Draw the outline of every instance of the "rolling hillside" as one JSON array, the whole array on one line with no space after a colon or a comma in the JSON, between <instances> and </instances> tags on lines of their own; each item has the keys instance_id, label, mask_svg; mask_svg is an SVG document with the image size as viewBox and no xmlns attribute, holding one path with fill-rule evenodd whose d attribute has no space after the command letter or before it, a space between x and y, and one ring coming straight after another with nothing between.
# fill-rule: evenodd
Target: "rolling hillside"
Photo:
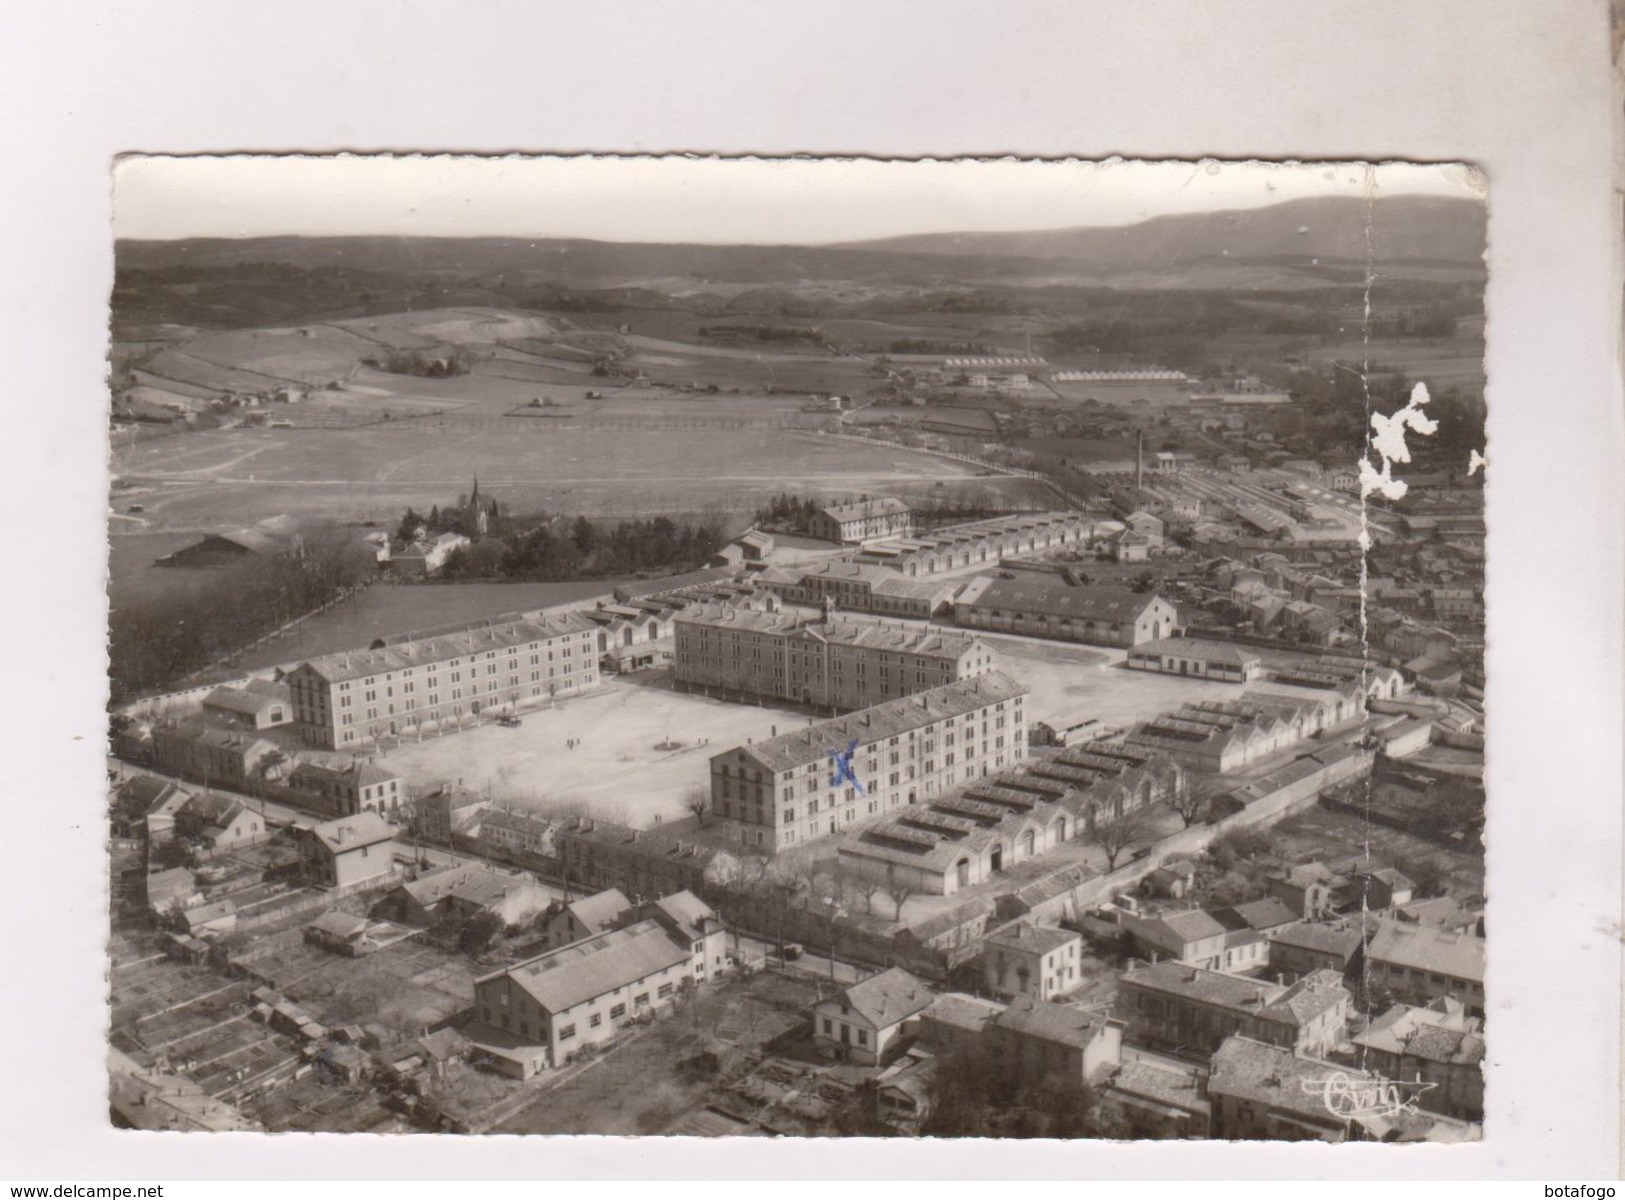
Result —
<instances>
[{"instance_id":1,"label":"rolling hillside","mask_svg":"<svg viewBox=\"0 0 1625 1200\"><path fill-rule=\"evenodd\" d=\"M120 272L217 272L237 266L278 264L309 271L332 269L443 281L479 279L508 285L551 282L583 287L615 287L661 279L694 287L835 280L894 285L1113 286L1222 287L1228 271L1239 270L1236 287L1255 287L1259 267L1289 287L1326 286L1345 281L1319 275L1330 264L1365 264L1369 247L1373 259L1398 275L1473 277L1482 272L1486 210L1472 201L1425 197L1392 197L1373 203L1339 197L1296 201L1264 208L1160 217L1132 225L1013 233L928 234L840 246L698 245L517 238L283 237L119 242L116 255Z\"/></svg>"}]
</instances>

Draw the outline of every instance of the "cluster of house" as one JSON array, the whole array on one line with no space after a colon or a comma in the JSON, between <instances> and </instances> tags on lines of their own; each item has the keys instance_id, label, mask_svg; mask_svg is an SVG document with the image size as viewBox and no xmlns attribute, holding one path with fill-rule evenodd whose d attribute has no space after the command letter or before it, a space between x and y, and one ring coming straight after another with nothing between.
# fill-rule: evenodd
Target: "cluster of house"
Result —
<instances>
[{"instance_id":1,"label":"cluster of house","mask_svg":"<svg viewBox=\"0 0 1625 1200\"><path fill-rule=\"evenodd\" d=\"M1358 974L1362 933L1323 948L1306 931L1335 928L1306 922L1275 898L1215 914L1192 912L1137 919L1131 933L1135 948L1156 959L1124 970L1112 1012L1066 1001L1082 984L1083 938L1075 931L1019 920L985 937L979 963L985 996L936 991L901 968L892 968L819 1001L811 1011L815 1044L847 1061L882 1068L875 1078L879 1115L902 1128L917 1128L934 1104L933 1081L942 1057L973 1048L987 1052L981 1060L1023 1086L1053 1089L1090 1087L1120 1105L1136 1136L1292 1140L1456 1140L1483 1117L1482 995L1476 1005L1431 981L1404 993L1367 1027L1359 1028L1351 986ZM1403 918L1402 904L1390 907L1366 953L1374 970L1412 970L1419 956L1407 949L1396 963L1381 930L1434 930L1434 938L1457 936ZM1426 977L1463 968L1456 958L1435 948L1426 953ZM1350 1095L1375 1092L1397 1099L1390 1105L1349 1103ZM1231 956L1243 944L1267 947L1241 961ZM1278 945L1295 968L1274 963ZM1347 1089L1326 1088L1335 1077Z\"/></svg>"},{"instance_id":2,"label":"cluster of house","mask_svg":"<svg viewBox=\"0 0 1625 1200\"><path fill-rule=\"evenodd\" d=\"M1235 558L1235 546L1214 547L1226 556L1210 574L1212 602L1221 601L1254 635L1333 647L1352 639L1357 627L1363 644L1425 692L1449 697L1467 688L1482 691L1483 562L1482 538L1432 529L1410 533L1411 541L1383 540L1360 560L1338 549L1266 551ZM1456 503L1482 515L1482 497L1473 491Z\"/></svg>"},{"instance_id":3,"label":"cluster of house","mask_svg":"<svg viewBox=\"0 0 1625 1200\"><path fill-rule=\"evenodd\" d=\"M293 752L266 733L294 727L296 710L292 691L286 682L257 678L214 688L203 697L199 712L189 716L159 719L151 726L148 753L156 769L205 786L242 792L288 804L322 816L339 817L367 810L393 815L407 799L400 779L374 762L354 755L313 750Z\"/></svg>"}]
</instances>

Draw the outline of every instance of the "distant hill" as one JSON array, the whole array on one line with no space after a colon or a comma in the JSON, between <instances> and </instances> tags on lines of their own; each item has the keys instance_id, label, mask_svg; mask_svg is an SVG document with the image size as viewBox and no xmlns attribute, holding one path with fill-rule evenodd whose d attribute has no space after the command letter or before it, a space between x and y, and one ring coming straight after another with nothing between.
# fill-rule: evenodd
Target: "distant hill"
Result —
<instances>
[{"instance_id":1,"label":"distant hill","mask_svg":"<svg viewBox=\"0 0 1625 1200\"><path fill-rule=\"evenodd\" d=\"M1425 196L1393 196L1368 202L1354 197L1310 198L1253 209L1170 215L1120 227L1080 227L1045 231L924 234L847 244L847 248L943 255L1085 261L1097 269L1138 271L1215 258L1258 260L1315 258L1364 261L1369 252L1374 259L1387 262L1480 263L1485 248L1486 209L1472 200Z\"/></svg>"},{"instance_id":2,"label":"distant hill","mask_svg":"<svg viewBox=\"0 0 1625 1200\"><path fill-rule=\"evenodd\" d=\"M716 245L600 242L584 239L341 237L278 237L118 242L119 270L180 272L277 263L307 271L329 268L428 279L504 279L508 284L544 282L595 288L634 286L655 278L665 291L679 284L781 284L826 280L939 288L970 285L1225 288L1230 271L1239 272L1227 286L1257 288L1264 277L1283 287L1324 287L1348 281L1326 267L1366 262L1368 218L1372 257L1395 274L1436 275L1439 267L1468 278L1481 273L1485 234L1485 208L1473 201L1427 197L1391 197L1368 206L1358 199L1324 198L1288 202L1259 209L1165 216L1122 227L1087 227L1047 231L926 234L835 246Z\"/></svg>"}]
</instances>

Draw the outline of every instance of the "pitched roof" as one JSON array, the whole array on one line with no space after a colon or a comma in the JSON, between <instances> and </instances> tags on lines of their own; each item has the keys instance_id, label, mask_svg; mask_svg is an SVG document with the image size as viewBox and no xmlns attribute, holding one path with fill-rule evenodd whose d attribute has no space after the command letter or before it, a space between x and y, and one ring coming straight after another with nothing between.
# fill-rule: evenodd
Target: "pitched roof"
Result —
<instances>
[{"instance_id":1,"label":"pitched roof","mask_svg":"<svg viewBox=\"0 0 1625 1200\"><path fill-rule=\"evenodd\" d=\"M1099 586L1076 587L1036 581L993 579L989 584L963 601L972 605L1077 619L1114 622L1133 621L1160 597L1152 593L1138 593L1122 588Z\"/></svg>"},{"instance_id":2,"label":"pitched roof","mask_svg":"<svg viewBox=\"0 0 1625 1200\"><path fill-rule=\"evenodd\" d=\"M358 848L392 840L396 831L379 813L368 810L360 813L315 825L309 831L325 847L336 854L353 852Z\"/></svg>"},{"instance_id":3,"label":"pitched roof","mask_svg":"<svg viewBox=\"0 0 1625 1200\"><path fill-rule=\"evenodd\" d=\"M1060 928L1037 926L1027 921L1020 922L988 937L985 944L989 946L1003 946L1037 954L1046 954L1080 939L1081 935Z\"/></svg>"},{"instance_id":4,"label":"pitched roof","mask_svg":"<svg viewBox=\"0 0 1625 1200\"><path fill-rule=\"evenodd\" d=\"M1184 912L1171 913L1151 918L1145 923L1153 925L1160 925L1184 942L1189 943L1217 936L1222 936L1226 931L1225 927L1211 915L1201 910L1192 910Z\"/></svg>"},{"instance_id":5,"label":"pitched roof","mask_svg":"<svg viewBox=\"0 0 1625 1200\"><path fill-rule=\"evenodd\" d=\"M355 786L364 787L386 782L399 778L394 773L367 759L352 758L347 761L300 761L289 775L290 782L311 782L346 781Z\"/></svg>"},{"instance_id":6,"label":"pitched roof","mask_svg":"<svg viewBox=\"0 0 1625 1200\"><path fill-rule=\"evenodd\" d=\"M431 872L410 883L402 885L405 891L424 907L431 907L451 896L482 908L492 907L500 903L514 890L525 886L528 881L522 877L509 875L480 863L470 862Z\"/></svg>"},{"instance_id":7,"label":"pitched roof","mask_svg":"<svg viewBox=\"0 0 1625 1200\"><path fill-rule=\"evenodd\" d=\"M801 612L769 612L722 604L705 604L686 607L676 619L676 624L779 635L789 638L814 639L833 645L858 646L930 657L956 660L967 653L985 645L977 635L928 627L922 628L838 615L826 620Z\"/></svg>"},{"instance_id":8,"label":"pitched roof","mask_svg":"<svg viewBox=\"0 0 1625 1200\"><path fill-rule=\"evenodd\" d=\"M1130 650L1130 655L1174 655L1207 661L1240 665L1261 662L1261 657L1257 652L1245 647L1214 641L1175 637L1155 640L1141 643Z\"/></svg>"},{"instance_id":9,"label":"pitched roof","mask_svg":"<svg viewBox=\"0 0 1625 1200\"><path fill-rule=\"evenodd\" d=\"M606 928L631 907L631 903L619 889L611 888L569 903L567 909L581 926L592 932L598 932Z\"/></svg>"},{"instance_id":10,"label":"pitched roof","mask_svg":"<svg viewBox=\"0 0 1625 1200\"><path fill-rule=\"evenodd\" d=\"M582 1003L665 970L688 963L690 950L676 945L655 921L643 921L619 930L584 940L476 981L482 983L505 974L548 1012L555 1015Z\"/></svg>"},{"instance_id":11,"label":"pitched roof","mask_svg":"<svg viewBox=\"0 0 1625 1200\"><path fill-rule=\"evenodd\" d=\"M1356 927L1336 926L1307 922L1296 922L1278 930L1272 939L1276 944L1340 956L1346 962L1359 950L1363 942L1363 932Z\"/></svg>"},{"instance_id":12,"label":"pitched roof","mask_svg":"<svg viewBox=\"0 0 1625 1200\"><path fill-rule=\"evenodd\" d=\"M1329 1113L1319 1088L1334 1072L1361 1083L1372 1078L1365 1072L1313 1058L1296 1056L1291 1050L1235 1034L1227 1039L1212 1056L1208 1093L1231 1096L1281 1109L1324 1125L1341 1126L1347 1121Z\"/></svg>"},{"instance_id":13,"label":"pitched roof","mask_svg":"<svg viewBox=\"0 0 1625 1200\"><path fill-rule=\"evenodd\" d=\"M1368 1029L1353 1039L1355 1046L1445 1064L1475 1065L1482 1062L1486 1050L1480 1022L1467 1016L1459 1004L1448 1010L1399 1004L1372 1022Z\"/></svg>"},{"instance_id":14,"label":"pitched roof","mask_svg":"<svg viewBox=\"0 0 1625 1200\"><path fill-rule=\"evenodd\" d=\"M979 1034L989 1021L1004 1011L1005 1005L960 993L945 993L936 997L922 1015L952 1027Z\"/></svg>"},{"instance_id":15,"label":"pitched roof","mask_svg":"<svg viewBox=\"0 0 1625 1200\"><path fill-rule=\"evenodd\" d=\"M1049 1042L1081 1049L1087 1048L1106 1026L1106 1018L1063 1005L1040 1001L1028 996L1014 999L1003 1013L994 1018L993 1024L1003 1029Z\"/></svg>"},{"instance_id":16,"label":"pitched roof","mask_svg":"<svg viewBox=\"0 0 1625 1200\"><path fill-rule=\"evenodd\" d=\"M908 505L899 499L892 497L879 497L844 502L823 506L818 510L835 521L846 521L871 517L908 514L911 510Z\"/></svg>"},{"instance_id":17,"label":"pitched roof","mask_svg":"<svg viewBox=\"0 0 1625 1200\"><path fill-rule=\"evenodd\" d=\"M1369 942L1366 953L1368 960L1421 969L1471 981L1482 982L1484 977L1485 940L1474 935L1432 926L1383 921Z\"/></svg>"},{"instance_id":18,"label":"pitched roof","mask_svg":"<svg viewBox=\"0 0 1625 1200\"><path fill-rule=\"evenodd\" d=\"M713 761L740 751L772 771L783 771L826 760L833 751L845 751L851 742L870 743L1027 694L1027 686L997 670L976 678L955 682L881 704L715 756Z\"/></svg>"},{"instance_id":19,"label":"pitched roof","mask_svg":"<svg viewBox=\"0 0 1625 1200\"><path fill-rule=\"evenodd\" d=\"M1111 1091L1133 1098L1148 1100L1171 1108L1204 1114L1210 1110L1209 1102L1201 1093L1198 1077L1194 1072L1177 1069L1157 1061L1125 1058L1111 1078L1108 1086Z\"/></svg>"},{"instance_id":20,"label":"pitched roof","mask_svg":"<svg viewBox=\"0 0 1625 1200\"><path fill-rule=\"evenodd\" d=\"M338 938L347 939L361 935L367 929L367 922L364 918L335 909L327 912L309 924L307 928L316 930Z\"/></svg>"},{"instance_id":21,"label":"pitched roof","mask_svg":"<svg viewBox=\"0 0 1625 1200\"><path fill-rule=\"evenodd\" d=\"M1242 929L1265 930L1288 925L1297 920L1295 914L1281 901L1274 896L1213 911L1214 917L1228 929Z\"/></svg>"},{"instance_id":22,"label":"pitched roof","mask_svg":"<svg viewBox=\"0 0 1625 1200\"><path fill-rule=\"evenodd\" d=\"M1265 980L1189 966L1173 960L1156 964L1129 970L1120 977L1123 983L1226 1008L1251 1011L1262 1017L1292 1026L1300 1026L1326 1010L1350 998L1335 972L1318 970L1286 987Z\"/></svg>"},{"instance_id":23,"label":"pitched roof","mask_svg":"<svg viewBox=\"0 0 1625 1200\"><path fill-rule=\"evenodd\" d=\"M187 816L195 819L210 827L221 829L228 828L238 815L244 811L243 805L234 797L212 792L205 792L188 799L179 811Z\"/></svg>"},{"instance_id":24,"label":"pitched roof","mask_svg":"<svg viewBox=\"0 0 1625 1200\"><path fill-rule=\"evenodd\" d=\"M896 1024L926 1009L936 996L926 985L901 968L894 967L847 988L838 997L860 1017L879 1030Z\"/></svg>"},{"instance_id":25,"label":"pitched roof","mask_svg":"<svg viewBox=\"0 0 1625 1200\"><path fill-rule=\"evenodd\" d=\"M250 716L256 716L263 711L278 704L286 707L291 705L291 692L287 685L256 679L241 687L223 685L212 690L204 699L204 705Z\"/></svg>"},{"instance_id":26,"label":"pitched roof","mask_svg":"<svg viewBox=\"0 0 1625 1200\"><path fill-rule=\"evenodd\" d=\"M554 822L538 814L529 812L504 810L499 810L484 813L481 823L482 832L498 829L506 830L517 833L531 833L542 834L553 828Z\"/></svg>"},{"instance_id":27,"label":"pitched roof","mask_svg":"<svg viewBox=\"0 0 1625 1200\"><path fill-rule=\"evenodd\" d=\"M717 920L717 915L713 909L687 889L655 900L652 905L686 933L697 936L703 933L707 923Z\"/></svg>"},{"instance_id":28,"label":"pitched roof","mask_svg":"<svg viewBox=\"0 0 1625 1200\"><path fill-rule=\"evenodd\" d=\"M310 669L328 682L351 680L467 656L472 657L484 651L521 646L592 630L593 624L575 611L552 614L539 614L523 619L466 629L460 632L398 642L381 648L335 652L309 660L296 670Z\"/></svg>"}]
</instances>

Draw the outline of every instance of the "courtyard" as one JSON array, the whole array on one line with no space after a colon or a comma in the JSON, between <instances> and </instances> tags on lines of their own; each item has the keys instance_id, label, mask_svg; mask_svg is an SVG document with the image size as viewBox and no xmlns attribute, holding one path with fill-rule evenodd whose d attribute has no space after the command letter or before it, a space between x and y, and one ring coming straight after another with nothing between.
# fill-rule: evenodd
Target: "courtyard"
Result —
<instances>
[{"instance_id":1,"label":"courtyard","mask_svg":"<svg viewBox=\"0 0 1625 1200\"><path fill-rule=\"evenodd\" d=\"M709 757L735 745L784 733L815 720L808 713L769 704L741 704L673 690L668 671L635 678L610 678L600 690L524 713L519 728L492 725L395 747L381 761L417 788L438 782L456 783L541 811L588 811L601 818L643 827L686 816L685 796L698 787L709 793Z\"/></svg>"}]
</instances>

